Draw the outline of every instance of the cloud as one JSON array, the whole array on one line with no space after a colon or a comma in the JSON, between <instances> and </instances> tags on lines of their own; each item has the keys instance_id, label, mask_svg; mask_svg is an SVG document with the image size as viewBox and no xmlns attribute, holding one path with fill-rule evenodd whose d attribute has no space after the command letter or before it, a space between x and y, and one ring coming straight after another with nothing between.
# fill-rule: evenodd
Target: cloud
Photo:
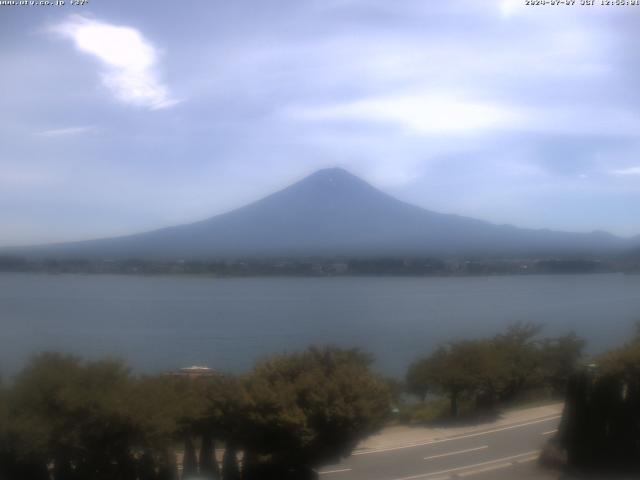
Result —
<instances>
[{"instance_id":1,"label":"cloud","mask_svg":"<svg viewBox=\"0 0 640 480\"><path fill-rule=\"evenodd\" d=\"M504 127L516 121L516 114L508 109L498 105L460 100L444 94L432 94L424 95L416 94L368 98L351 102L321 107L295 108L288 111L291 115L302 119L320 121L327 120L332 121L341 120L390 123L412 132L421 134L467 132Z\"/></svg>"},{"instance_id":2,"label":"cloud","mask_svg":"<svg viewBox=\"0 0 640 480\"><path fill-rule=\"evenodd\" d=\"M37 135L47 137L64 137L77 135L85 133L89 133L94 131L97 129L93 126L77 126L75 127L71 127L45 130L37 133Z\"/></svg>"},{"instance_id":3,"label":"cloud","mask_svg":"<svg viewBox=\"0 0 640 480\"><path fill-rule=\"evenodd\" d=\"M101 61L105 69L102 74L102 82L118 100L124 103L156 109L168 108L179 102L171 97L168 87L162 83L157 73L158 53L155 47L144 38L138 30L130 27L118 26L78 16L71 16L68 21L55 27L53 31L73 41L78 50L95 56Z\"/></svg>"},{"instance_id":4,"label":"cloud","mask_svg":"<svg viewBox=\"0 0 640 480\"><path fill-rule=\"evenodd\" d=\"M640 166L634 166L636 167L632 167L621 169L614 170L611 172L615 175L622 176L640 176Z\"/></svg>"}]
</instances>

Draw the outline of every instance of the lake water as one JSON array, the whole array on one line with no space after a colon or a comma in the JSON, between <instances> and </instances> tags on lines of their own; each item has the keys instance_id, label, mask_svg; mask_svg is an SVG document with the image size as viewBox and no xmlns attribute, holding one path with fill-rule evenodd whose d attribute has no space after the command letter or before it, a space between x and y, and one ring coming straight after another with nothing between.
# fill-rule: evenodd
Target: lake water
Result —
<instances>
[{"instance_id":1,"label":"lake water","mask_svg":"<svg viewBox=\"0 0 640 480\"><path fill-rule=\"evenodd\" d=\"M33 353L48 350L71 352L91 359L107 355L122 357L138 372L158 372L199 363L224 371L239 372L248 370L255 360L270 353L297 350L314 343L361 347L375 355L377 369L386 374L402 376L409 362L430 351L438 343L454 339L494 334L515 320L545 323L548 336L573 329L588 340L590 351L599 351L628 340L634 320L640 319L640 275L577 275L434 278L359 277L317 278L236 278L226 279L168 276L164 277L80 275L0 274L0 371L8 376L16 372Z\"/></svg>"}]
</instances>

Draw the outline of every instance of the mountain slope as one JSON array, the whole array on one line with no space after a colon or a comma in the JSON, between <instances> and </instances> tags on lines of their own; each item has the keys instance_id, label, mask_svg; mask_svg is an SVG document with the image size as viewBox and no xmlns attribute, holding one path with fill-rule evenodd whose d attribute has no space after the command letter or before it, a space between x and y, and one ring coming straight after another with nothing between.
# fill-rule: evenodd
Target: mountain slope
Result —
<instances>
[{"instance_id":1,"label":"mountain slope","mask_svg":"<svg viewBox=\"0 0 640 480\"><path fill-rule=\"evenodd\" d=\"M244 207L200 222L117 238L53 245L22 250L23 254L54 257L142 258L192 259L250 256L406 255L532 255L573 253L577 254L609 252L625 248L629 241L601 232L584 234L524 229L497 225L469 218L432 212L400 201L382 192L342 169L321 170L282 190Z\"/></svg>"}]
</instances>

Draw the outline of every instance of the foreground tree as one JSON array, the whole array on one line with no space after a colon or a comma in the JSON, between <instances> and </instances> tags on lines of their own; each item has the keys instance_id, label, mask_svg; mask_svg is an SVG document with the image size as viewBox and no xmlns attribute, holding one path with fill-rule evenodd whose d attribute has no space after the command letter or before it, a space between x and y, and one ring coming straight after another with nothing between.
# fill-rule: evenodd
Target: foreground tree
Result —
<instances>
[{"instance_id":1,"label":"foreground tree","mask_svg":"<svg viewBox=\"0 0 640 480\"><path fill-rule=\"evenodd\" d=\"M417 396L423 403L426 399L427 395L435 386L432 378L430 372L431 367L430 362L425 359L421 359L413 362L409 367L405 376L405 385L407 392Z\"/></svg>"},{"instance_id":2,"label":"foreground tree","mask_svg":"<svg viewBox=\"0 0 640 480\"><path fill-rule=\"evenodd\" d=\"M177 472L173 442L179 430L184 398L164 377L132 378L124 364L112 361L83 362L74 357L56 354L44 354L35 358L17 378L8 396L10 457L13 461L12 473L0 478L10 480L79 480L87 478L99 480L177 480Z\"/></svg>"},{"instance_id":3,"label":"foreground tree","mask_svg":"<svg viewBox=\"0 0 640 480\"><path fill-rule=\"evenodd\" d=\"M530 389L546 386L554 392L562 392L581 355L584 342L573 333L560 337L542 340L538 338L541 327L535 324L519 323L511 326L503 333L490 338L454 342L441 346L429 356L418 360L409 366L406 377L407 390L423 399L428 392L446 396L450 402L450 416L458 417L460 400L464 398L472 402L477 410L492 411L497 404L511 402Z\"/></svg>"},{"instance_id":4,"label":"foreground tree","mask_svg":"<svg viewBox=\"0 0 640 480\"><path fill-rule=\"evenodd\" d=\"M174 446L180 438L181 428L184 417L184 411L182 391L171 379L163 376L150 376L136 379L132 382L127 401L130 419L135 431L134 450L138 452L144 452L148 462L148 477L160 480L177 480L178 476L176 457Z\"/></svg>"},{"instance_id":5,"label":"foreground tree","mask_svg":"<svg viewBox=\"0 0 640 480\"><path fill-rule=\"evenodd\" d=\"M127 411L126 404L129 377L127 369L121 363L108 361L94 362L84 364L74 357L45 353L37 358L17 377L10 400L10 412L17 458L27 459L41 466L53 465L54 480L63 480L79 478L107 479L114 478L131 478L135 469L134 462L129 449L134 433Z\"/></svg>"},{"instance_id":6,"label":"foreground tree","mask_svg":"<svg viewBox=\"0 0 640 480\"><path fill-rule=\"evenodd\" d=\"M183 453L183 479L190 475L214 480L222 475L225 480L303 479L316 477L315 468L349 454L361 438L379 428L389 413L391 400L388 382L371 372L369 357L356 350L332 348L312 348L302 353L276 356L259 364L248 378L238 379L219 375L208 378L191 379L166 376L132 377L125 366L115 361L85 362L71 356L48 354L38 356L18 375L11 389L0 391L0 479L8 480L178 480L176 453ZM215 455L216 440L226 444L221 473Z\"/></svg>"},{"instance_id":7,"label":"foreground tree","mask_svg":"<svg viewBox=\"0 0 640 480\"><path fill-rule=\"evenodd\" d=\"M358 351L327 347L309 349L303 353L276 356L257 365L247 382L248 404L244 421L244 435L242 439L246 458L259 460L253 478L248 467L244 473L244 480L276 478L281 479L289 478L299 480L316 477L315 468L348 455L362 438L380 428L389 413L390 397L385 381L370 371L370 358Z\"/></svg>"},{"instance_id":8,"label":"foreground tree","mask_svg":"<svg viewBox=\"0 0 640 480\"><path fill-rule=\"evenodd\" d=\"M236 377L219 374L212 376L190 379L188 387L191 391L191 404L184 418L185 428L200 438L200 451L198 457L198 464L199 478L205 478L211 480L218 480L221 475L221 469L215 454L216 441L225 442L224 467L227 471L224 475L232 480L239 470L236 447L239 437L239 433L247 403L246 392L242 384Z\"/></svg>"},{"instance_id":9,"label":"foreground tree","mask_svg":"<svg viewBox=\"0 0 640 480\"><path fill-rule=\"evenodd\" d=\"M621 348L613 350L599 357L594 363L571 377L558 439L559 443L566 451L569 466L580 469L605 472L609 475L616 471L624 472L624 478L640 478L640 337L636 337L633 341Z\"/></svg>"},{"instance_id":10,"label":"foreground tree","mask_svg":"<svg viewBox=\"0 0 640 480\"><path fill-rule=\"evenodd\" d=\"M222 472L222 476L223 480L240 480L241 476L237 458L238 454L237 450L234 443L228 442L225 447L223 458Z\"/></svg>"},{"instance_id":11,"label":"foreground tree","mask_svg":"<svg viewBox=\"0 0 640 480\"><path fill-rule=\"evenodd\" d=\"M586 341L577 336L573 331L568 334L560 337L545 339L540 343L540 361L542 378L542 382L550 388L551 392L554 397L560 397L565 394L568 383L571 376L576 370L582 357Z\"/></svg>"},{"instance_id":12,"label":"foreground tree","mask_svg":"<svg viewBox=\"0 0 640 480\"><path fill-rule=\"evenodd\" d=\"M492 392L494 388L493 373L495 360L491 346L487 341L458 341L439 347L432 355L415 363L409 370L420 374L414 378L414 382L421 382L422 388L447 397L450 403L450 417L457 417L459 413L459 404L462 397L475 399Z\"/></svg>"},{"instance_id":13,"label":"foreground tree","mask_svg":"<svg viewBox=\"0 0 640 480\"><path fill-rule=\"evenodd\" d=\"M500 401L507 402L514 400L526 389L541 383L541 364L542 358L537 338L542 329L541 325L529 323L517 323L508 327L505 333L497 335L491 340L494 358L496 393Z\"/></svg>"}]
</instances>

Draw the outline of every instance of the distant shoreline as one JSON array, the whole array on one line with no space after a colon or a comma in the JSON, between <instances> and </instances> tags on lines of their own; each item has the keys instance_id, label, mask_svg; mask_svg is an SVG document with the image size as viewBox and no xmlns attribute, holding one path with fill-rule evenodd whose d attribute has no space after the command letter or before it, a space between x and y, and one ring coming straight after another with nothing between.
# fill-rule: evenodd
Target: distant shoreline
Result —
<instances>
[{"instance_id":1,"label":"distant shoreline","mask_svg":"<svg viewBox=\"0 0 640 480\"><path fill-rule=\"evenodd\" d=\"M57 274L70 273L93 274L162 275L180 276L189 275L220 278L253 277L352 277L375 276L420 277L452 277L557 274L640 273L640 259L617 257L595 258L591 257L491 258L474 257L450 259L427 257L367 257L250 258L207 260L146 260L133 258L124 260L52 259L37 260L25 258L0 256L0 272L27 272Z\"/></svg>"}]
</instances>

